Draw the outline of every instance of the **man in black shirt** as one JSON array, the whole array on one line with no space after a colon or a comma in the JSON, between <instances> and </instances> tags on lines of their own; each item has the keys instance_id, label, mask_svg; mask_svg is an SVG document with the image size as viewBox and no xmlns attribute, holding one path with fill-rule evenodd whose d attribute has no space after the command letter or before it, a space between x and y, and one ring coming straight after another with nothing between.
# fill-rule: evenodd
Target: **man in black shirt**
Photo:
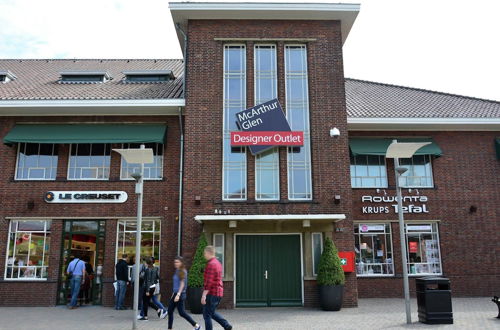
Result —
<instances>
[{"instance_id":1,"label":"man in black shirt","mask_svg":"<svg viewBox=\"0 0 500 330\"><path fill-rule=\"evenodd\" d=\"M128 272L127 254L123 254L121 259L117 262L116 267L116 275L117 283L115 295L115 310L124 310L126 309L123 305L125 295L127 286L129 281Z\"/></svg>"}]
</instances>

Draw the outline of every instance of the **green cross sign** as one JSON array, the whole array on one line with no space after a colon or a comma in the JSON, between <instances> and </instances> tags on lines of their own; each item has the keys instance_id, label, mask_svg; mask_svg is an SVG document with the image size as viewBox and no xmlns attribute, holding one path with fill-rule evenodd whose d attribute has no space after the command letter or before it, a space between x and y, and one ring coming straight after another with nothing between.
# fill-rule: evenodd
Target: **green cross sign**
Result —
<instances>
[{"instance_id":1,"label":"green cross sign","mask_svg":"<svg viewBox=\"0 0 500 330\"><path fill-rule=\"evenodd\" d=\"M347 263L348 263L346 258L341 258L341 265L347 265Z\"/></svg>"}]
</instances>

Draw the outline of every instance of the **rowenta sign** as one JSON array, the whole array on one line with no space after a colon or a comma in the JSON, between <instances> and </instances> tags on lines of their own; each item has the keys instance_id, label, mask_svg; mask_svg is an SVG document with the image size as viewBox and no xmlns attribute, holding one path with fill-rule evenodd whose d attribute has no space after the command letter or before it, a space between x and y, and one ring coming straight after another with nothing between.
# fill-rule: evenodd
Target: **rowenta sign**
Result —
<instances>
[{"instance_id":1,"label":"rowenta sign","mask_svg":"<svg viewBox=\"0 0 500 330\"><path fill-rule=\"evenodd\" d=\"M292 131L287 121L281 106L277 98L240 112L236 114L237 123L242 132L231 132L231 146L248 146L253 155L263 152L276 146L303 146L304 140L303 132L296 131Z\"/></svg>"}]
</instances>

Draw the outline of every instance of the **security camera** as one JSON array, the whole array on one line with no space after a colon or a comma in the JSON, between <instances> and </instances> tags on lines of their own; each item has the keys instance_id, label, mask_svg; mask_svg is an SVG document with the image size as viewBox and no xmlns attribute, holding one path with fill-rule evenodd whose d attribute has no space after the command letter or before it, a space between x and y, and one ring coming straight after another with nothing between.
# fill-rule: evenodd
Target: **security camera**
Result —
<instances>
[{"instance_id":1,"label":"security camera","mask_svg":"<svg viewBox=\"0 0 500 330\"><path fill-rule=\"evenodd\" d=\"M335 127L335 128L330 129L330 136L333 137L339 137L340 135L340 131L339 129Z\"/></svg>"},{"instance_id":2,"label":"security camera","mask_svg":"<svg viewBox=\"0 0 500 330\"><path fill-rule=\"evenodd\" d=\"M135 181L138 182L140 180L141 176L141 174L139 173L132 173L131 175L132 179L133 177Z\"/></svg>"}]
</instances>

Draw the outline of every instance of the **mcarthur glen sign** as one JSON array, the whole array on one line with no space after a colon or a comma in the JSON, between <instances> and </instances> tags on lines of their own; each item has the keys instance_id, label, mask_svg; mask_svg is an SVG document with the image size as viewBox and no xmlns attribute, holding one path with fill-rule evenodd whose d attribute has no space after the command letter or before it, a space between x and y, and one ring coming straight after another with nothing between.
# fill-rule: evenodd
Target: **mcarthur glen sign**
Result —
<instances>
[{"instance_id":1,"label":"mcarthur glen sign","mask_svg":"<svg viewBox=\"0 0 500 330\"><path fill-rule=\"evenodd\" d=\"M372 196L366 195L361 197L361 201L364 203L369 203L374 204L369 206L362 206L362 214L375 214L390 213L391 209L394 213L398 213L397 196ZM403 203L407 203L407 205L403 205L403 213L430 213L425 203L428 202L428 196L403 196ZM380 205L382 204L386 204L391 202L391 205Z\"/></svg>"},{"instance_id":2,"label":"mcarthur glen sign","mask_svg":"<svg viewBox=\"0 0 500 330\"><path fill-rule=\"evenodd\" d=\"M124 191L50 191L45 193L44 198L45 202L50 203L124 203L128 198L128 194Z\"/></svg>"},{"instance_id":3,"label":"mcarthur glen sign","mask_svg":"<svg viewBox=\"0 0 500 330\"><path fill-rule=\"evenodd\" d=\"M260 104L236 114L237 124L242 132L231 132L231 146L248 146L253 155L263 152L276 146L303 146L304 140L303 132L296 131L292 131L286 118L278 99L274 99L267 102Z\"/></svg>"}]
</instances>

